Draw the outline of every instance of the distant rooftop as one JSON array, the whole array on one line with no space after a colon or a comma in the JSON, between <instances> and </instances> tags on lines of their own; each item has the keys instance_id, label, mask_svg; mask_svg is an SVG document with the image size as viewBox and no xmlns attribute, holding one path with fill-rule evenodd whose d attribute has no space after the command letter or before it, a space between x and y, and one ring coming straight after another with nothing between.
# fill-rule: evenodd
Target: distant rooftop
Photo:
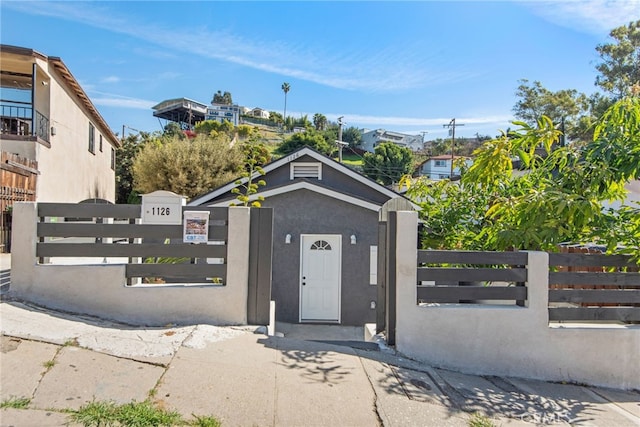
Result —
<instances>
[{"instance_id":1,"label":"distant rooftop","mask_svg":"<svg viewBox=\"0 0 640 427\"><path fill-rule=\"evenodd\" d=\"M177 98L163 101L151 108L154 110L153 116L180 123L186 123L192 125L205 119L207 109L207 105L187 98Z\"/></svg>"}]
</instances>

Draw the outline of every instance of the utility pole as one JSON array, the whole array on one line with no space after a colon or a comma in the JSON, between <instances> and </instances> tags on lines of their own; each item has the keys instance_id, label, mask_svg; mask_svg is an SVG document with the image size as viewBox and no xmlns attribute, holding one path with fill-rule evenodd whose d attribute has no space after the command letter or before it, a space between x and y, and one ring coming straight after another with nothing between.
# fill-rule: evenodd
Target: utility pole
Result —
<instances>
[{"instance_id":1,"label":"utility pole","mask_svg":"<svg viewBox=\"0 0 640 427\"><path fill-rule=\"evenodd\" d=\"M455 130L456 126L464 126L464 124L456 124L456 120L454 117L448 124L444 124L443 127L448 127L452 136L451 151L451 156L450 175L449 179L452 180L453 178L453 173L454 167L453 165L454 161L455 139Z\"/></svg>"},{"instance_id":2,"label":"utility pole","mask_svg":"<svg viewBox=\"0 0 640 427\"><path fill-rule=\"evenodd\" d=\"M339 162L342 163L343 159L342 153L343 147L343 146L348 145L342 141L342 130L343 124L342 120L344 116L341 116L337 119L338 121L339 128L338 133L338 140L336 140L337 145L338 143L339 153Z\"/></svg>"},{"instance_id":3,"label":"utility pole","mask_svg":"<svg viewBox=\"0 0 640 427\"><path fill-rule=\"evenodd\" d=\"M141 131L137 129L132 128L127 125L123 125L122 128L122 142L124 142L125 138L125 129L129 129L137 132L140 133Z\"/></svg>"}]
</instances>

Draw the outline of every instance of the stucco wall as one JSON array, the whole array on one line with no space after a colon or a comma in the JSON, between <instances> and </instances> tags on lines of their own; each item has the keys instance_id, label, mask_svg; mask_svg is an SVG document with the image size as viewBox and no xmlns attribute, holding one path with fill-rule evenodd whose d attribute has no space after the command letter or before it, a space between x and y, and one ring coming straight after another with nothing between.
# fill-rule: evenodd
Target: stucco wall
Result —
<instances>
[{"instance_id":1,"label":"stucco wall","mask_svg":"<svg viewBox=\"0 0 640 427\"><path fill-rule=\"evenodd\" d=\"M99 143L101 132L95 122L95 154L89 153L89 117L75 101L73 97L60 83L61 79L49 70L52 77L49 85L51 105L50 126L55 128L56 134L50 137L51 149L39 144L36 145L38 165L41 174L37 183L37 200L41 202L77 202L91 198L100 198L115 201L115 173L111 168L111 145L103 136L103 152L100 151Z\"/></svg>"},{"instance_id":2,"label":"stucco wall","mask_svg":"<svg viewBox=\"0 0 640 427\"><path fill-rule=\"evenodd\" d=\"M36 265L36 203L17 203L14 208L12 251L12 274L11 293L17 297L51 308L92 315L138 325L162 326L169 323L182 324L206 323L220 325L246 323L247 299L248 290L249 208L233 208L229 210L227 261L228 266L226 286L125 286L125 265L87 265L83 266L53 265Z\"/></svg>"},{"instance_id":3,"label":"stucco wall","mask_svg":"<svg viewBox=\"0 0 640 427\"><path fill-rule=\"evenodd\" d=\"M528 267L528 307L466 306L447 304L436 306L418 306L416 285L417 239L416 234L417 214L413 212L398 212L397 291L396 349L408 356L430 364L476 374L501 375L584 383L621 388L640 388L640 325L625 325L565 324L561 327L550 327L548 323L548 253L530 252Z\"/></svg>"},{"instance_id":4,"label":"stucco wall","mask_svg":"<svg viewBox=\"0 0 640 427\"><path fill-rule=\"evenodd\" d=\"M47 202L77 202L91 198L99 198L115 201L115 173L111 166L111 146L107 139L103 136L103 151L98 150L101 132L95 121L95 155L88 151L90 113L83 109L75 94L67 89L64 78L58 74L50 64L46 57L27 51L23 54L1 51L3 70L27 73L32 73L34 62L36 66L36 76L37 82L34 86L35 109L49 119L49 130L55 128L55 135L51 134L49 139L50 147L41 144L32 137L17 140L6 137L0 143L0 148L4 151L15 153L37 161L40 174L37 179L36 196L38 201Z\"/></svg>"},{"instance_id":5,"label":"stucco wall","mask_svg":"<svg viewBox=\"0 0 640 427\"><path fill-rule=\"evenodd\" d=\"M295 323L299 321L300 234L338 234L342 236L342 254L341 323L347 325L360 325L375 321L375 309L370 308L371 301L376 301L376 286L369 284L369 269L370 245L377 245L377 213L357 206L305 190L299 190L288 193L270 197L263 202L263 206L274 209L273 265L272 276L272 299L276 301L276 320ZM291 244L285 244L286 234L292 234ZM349 238L352 234L356 236L357 243L352 245Z\"/></svg>"}]
</instances>

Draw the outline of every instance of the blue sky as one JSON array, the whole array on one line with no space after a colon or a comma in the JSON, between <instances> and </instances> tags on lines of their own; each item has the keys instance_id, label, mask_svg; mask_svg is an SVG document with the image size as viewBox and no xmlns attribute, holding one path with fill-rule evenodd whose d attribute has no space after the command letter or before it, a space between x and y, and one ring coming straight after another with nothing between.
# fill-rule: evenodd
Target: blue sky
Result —
<instances>
[{"instance_id":1,"label":"blue sky","mask_svg":"<svg viewBox=\"0 0 640 427\"><path fill-rule=\"evenodd\" d=\"M122 126L145 131L161 131L163 123L153 116L151 107L164 99L186 97L208 104L217 90L232 92L234 103L282 112L284 107L283 81L292 86L287 98L287 116L322 113L334 122L341 115L348 126L372 129L380 128L416 134L426 130L428 139L448 136L444 126L453 118L466 126L456 129L456 136L493 135L509 126L519 79L539 80L549 90L574 89L589 94L595 92L596 45L608 41L609 30L640 18L640 0L610 1L501 1L323 2L168 1L42 2L2 0L0 4L1 43L35 49L45 55L61 57L94 103L114 132L122 133Z\"/></svg>"}]
</instances>

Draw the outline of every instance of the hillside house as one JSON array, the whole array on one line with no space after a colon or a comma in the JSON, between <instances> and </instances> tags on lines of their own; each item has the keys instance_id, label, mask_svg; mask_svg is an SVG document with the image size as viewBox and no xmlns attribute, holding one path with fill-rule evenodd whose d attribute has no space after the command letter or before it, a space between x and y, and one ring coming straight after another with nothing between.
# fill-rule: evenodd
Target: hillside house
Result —
<instances>
[{"instance_id":1,"label":"hillside house","mask_svg":"<svg viewBox=\"0 0 640 427\"><path fill-rule=\"evenodd\" d=\"M362 129L361 132L362 137L361 144L361 148L369 152L374 152L376 146L384 142L390 142L402 147L408 148L414 151L422 150L424 147L423 141L421 135L410 135L392 131L388 131L383 129L372 130Z\"/></svg>"},{"instance_id":2,"label":"hillside house","mask_svg":"<svg viewBox=\"0 0 640 427\"><path fill-rule=\"evenodd\" d=\"M274 209L272 277L272 298L276 304L276 320L290 323L317 322L350 325L361 325L375 321L377 299L376 276L379 210L386 201L402 196L307 146L297 151L264 166L266 186L258 188L264 199L261 206ZM227 206L237 201L232 191L238 184L232 182L191 201L188 206Z\"/></svg>"},{"instance_id":3,"label":"hillside house","mask_svg":"<svg viewBox=\"0 0 640 427\"><path fill-rule=\"evenodd\" d=\"M434 156L428 159L421 164L418 169L418 174L421 176L425 176L433 180L450 179L452 168L452 155L440 155L438 156ZM460 167L456 164L461 158L469 166L473 163L471 158L460 156L453 156L453 176L460 176Z\"/></svg>"}]
</instances>

